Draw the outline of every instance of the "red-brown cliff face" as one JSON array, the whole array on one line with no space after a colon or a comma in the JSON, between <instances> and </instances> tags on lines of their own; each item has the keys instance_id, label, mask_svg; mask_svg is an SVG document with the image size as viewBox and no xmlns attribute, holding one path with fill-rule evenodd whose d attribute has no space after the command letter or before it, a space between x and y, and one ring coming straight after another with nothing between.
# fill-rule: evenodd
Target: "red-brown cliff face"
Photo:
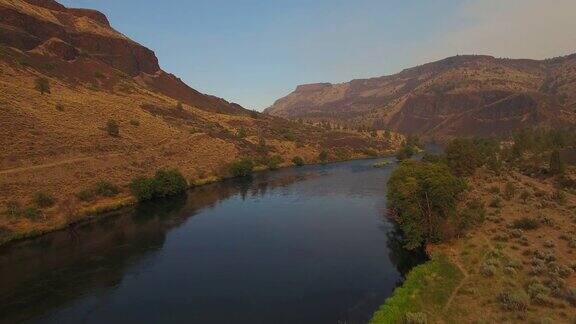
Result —
<instances>
[{"instance_id":1,"label":"red-brown cliff face","mask_svg":"<svg viewBox=\"0 0 576 324\"><path fill-rule=\"evenodd\" d=\"M95 10L67 8L52 0L0 0L0 43L36 56L35 59L40 60L46 58L59 59L67 62L74 67L68 74L62 69L51 71L52 76L74 82L91 82L95 74L117 74L121 72L146 84L151 89L198 108L210 111L235 114L247 113L241 107L219 98L203 94L189 87L178 78L161 70L157 59L153 51L129 39L112 28L105 15ZM113 79L107 86L113 86Z\"/></svg>"},{"instance_id":2,"label":"red-brown cliff face","mask_svg":"<svg viewBox=\"0 0 576 324\"><path fill-rule=\"evenodd\" d=\"M507 133L522 127L537 126L555 126L573 124L576 119L576 55L543 61L499 59L487 56L459 56L405 70L395 75L363 80L357 80L341 84L319 84L300 86L291 94L279 100L265 111L269 114L293 119L324 120L353 127L373 127L379 129L389 129L409 134L418 134L432 138L444 138L459 135L471 136Z\"/></svg>"}]
</instances>

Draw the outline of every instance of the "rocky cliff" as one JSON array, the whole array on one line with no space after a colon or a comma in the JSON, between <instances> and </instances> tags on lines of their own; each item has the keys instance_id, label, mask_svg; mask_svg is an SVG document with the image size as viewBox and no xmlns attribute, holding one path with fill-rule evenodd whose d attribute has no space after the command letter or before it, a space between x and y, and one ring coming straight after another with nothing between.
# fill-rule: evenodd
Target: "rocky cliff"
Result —
<instances>
[{"instance_id":1,"label":"rocky cliff","mask_svg":"<svg viewBox=\"0 0 576 324\"><path fill-rule=\"evenodd\" d=\"M394 130L402 133L415 134L433 138L443 138L459 135L486 135L507 133L522 127L571 125L575 122L576 102L576 55L541 61L502 59L486 56L457 56L405 70L394 75L362 80L356 80L341 84L318 84L299 86L294 92L279 100L265 111L269 114L294 119L303 119L315 121L324 120L351 127L363 127Z\"/></svg>"}]
</instances>

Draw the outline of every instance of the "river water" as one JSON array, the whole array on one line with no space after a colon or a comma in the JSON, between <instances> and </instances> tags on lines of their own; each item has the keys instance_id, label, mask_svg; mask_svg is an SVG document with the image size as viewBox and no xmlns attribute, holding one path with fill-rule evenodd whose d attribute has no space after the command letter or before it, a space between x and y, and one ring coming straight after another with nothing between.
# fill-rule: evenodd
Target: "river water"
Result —
<instances>
[{"instance_id":1,"label":"river water","mask_svg":"<svg viewBox=\"0 0 576 324\"><path fill-rule=\"evenodd\" d=\"M396 163L383 168L371 167L380 160L361 160L320 166L308 166L258 174L251 180L231 180L191 190L186 196L137 206L75 229L54 233L35 239L12 244L0 249L0 322L66 323L364 323L401 281L405 273L423 257L404 252L391 223L386 218L386 183Z\"/></svg>"}]
</instances>

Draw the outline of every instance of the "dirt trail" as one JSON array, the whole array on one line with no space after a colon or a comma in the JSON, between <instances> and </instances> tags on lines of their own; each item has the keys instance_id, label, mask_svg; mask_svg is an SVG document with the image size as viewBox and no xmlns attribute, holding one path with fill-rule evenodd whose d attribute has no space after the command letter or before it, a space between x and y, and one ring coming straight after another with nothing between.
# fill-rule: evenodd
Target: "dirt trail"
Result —
<instances>
[{"instance_id":1,"label":"dirt trail","mask_svg":"<svg viewBox=\"0 0 576 324\"><path fill-rule=\"evenodd\" d=\"M462 264L459 259L456 255L455 251L451 249L451 260L460 270L464 276L457 287L453 291L448 300L446 304L443 308L443 312L450 306L454 298L458 293L459 291L464 285L469 277L469 274L465 267ZM480 235L487 244L489 248L489 251L494 250L494 247L490 241L485 235L484 233L480 233Z\"/></svg>"},{"instance_id":2,"label":"dirt trail","mask_svg":"<svg viewBox=\"0 0 576 324\"><path fill-rule=\"evenodd\" d=\"M3 175L16 173L47 168L63 165L86 161L96 159L95 157L78 157L76 158L67 159L55 162L48 163L37 165L22 167L12 168L10 169L0 170L0 175Z\"/></svg>"},{"instance_id":3,"label":"dirt trail","mask_svg":"<svg viewBox=\"0 0 576 324\"><path fill-rule=\"evenodd\" d=\"M450 306L454 298L462 287L466 283L469 276L468 272L466 269L461 263L454 250L451 249L451 253L452 255L450 258L453 263L459 268L464 277L460 280L460 282L457 287L453 290L448 300L442 309L444 312Z\"/></svg>"}]
</instances>

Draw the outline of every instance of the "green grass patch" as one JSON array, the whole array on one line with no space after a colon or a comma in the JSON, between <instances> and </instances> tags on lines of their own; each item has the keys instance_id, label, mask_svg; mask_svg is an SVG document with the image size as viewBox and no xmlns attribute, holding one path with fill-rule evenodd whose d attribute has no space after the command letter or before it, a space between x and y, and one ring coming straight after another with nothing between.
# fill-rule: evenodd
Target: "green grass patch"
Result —
<instances>
[{"instance_id":1,"label":"green grass patch","mask_svg":"<svg viewBox=\"0 0 576 324\"><path fill-rule=\"evenodd\" d=\"M436 254L427 262L414 268L408 275L403 285L396 289L391 297L387 299L377 312L373 316L370 323L375 324L402 323L406 318L407 314L422 313L427 314L428 319L439 313L447 302L452 292L457 286L462 279L463 275L456 265L450 262L444 254Z\"/></svg>"}]
</instances>

